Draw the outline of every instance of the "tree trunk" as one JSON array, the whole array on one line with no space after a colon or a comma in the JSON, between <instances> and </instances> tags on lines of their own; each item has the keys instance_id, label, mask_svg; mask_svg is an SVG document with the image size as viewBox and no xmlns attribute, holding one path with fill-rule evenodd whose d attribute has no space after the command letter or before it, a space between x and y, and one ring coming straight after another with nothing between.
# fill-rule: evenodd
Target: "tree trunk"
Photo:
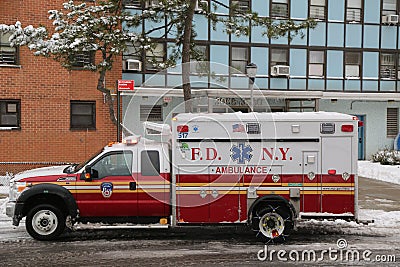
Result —
<instances>
[{"instance_id":1,"label":"tree trunk","mask_svg":"<svg viewBox=\"0 0 400 267\"><path fill-rule=\"evenodd\" d=\"M115 126L119 126L117 124L117 120L115 115L114 106L114 102L112 98L110 90L106 89L104 86L106 71L107 70L101 70L100 73L100 75L98 79L97 89L105 95L105 100L108 106L109 111L110 119Z\"/></svg>"},{"instance_id":2,"label":"tree trunk","mask_svg":"<svg viewBox=\"0 0 400 267\"><path fill-rule=\"evenodd\" d=\"M191 93L190 76L190 56L192 36L192 29L194 13L197 0L190 0L189 7L187 11L186 21L184 29L183 39L182 56L182 76L183 90L185 105L185 112L188 113L192 111Z\"/></svg>"}]
</instances>

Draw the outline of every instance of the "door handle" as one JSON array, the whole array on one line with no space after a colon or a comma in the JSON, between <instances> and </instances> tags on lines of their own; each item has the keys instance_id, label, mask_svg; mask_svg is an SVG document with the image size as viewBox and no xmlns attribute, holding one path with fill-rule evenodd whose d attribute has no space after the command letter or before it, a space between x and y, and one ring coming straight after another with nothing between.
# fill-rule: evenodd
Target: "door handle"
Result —
<instances>
[{"instance_id":1,"label":"door handle","mask_svg":"<svg viewBox=\"0 0 400 267\"><path fill-rule=\"evenodd\" d=\"M136 190L137 189L137 185L136 182L130 182L129 185L129 190Z\"/></svg>"}]
</instances>

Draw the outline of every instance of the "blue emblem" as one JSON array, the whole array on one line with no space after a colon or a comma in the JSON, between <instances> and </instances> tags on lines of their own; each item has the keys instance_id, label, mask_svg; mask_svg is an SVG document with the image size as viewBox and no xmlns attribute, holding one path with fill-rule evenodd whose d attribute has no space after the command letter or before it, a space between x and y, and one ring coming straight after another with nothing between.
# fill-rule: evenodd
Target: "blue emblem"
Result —
<instances>
[{"instance_id":1,"label":"blue emblem","mask_svg":"<svg viewBox=\"0 0 400 267\"><path fill-rule=\"evenodd\" d=\"M250 145L245 145L245 143L238 143L237 147L235 144L230 150L231 152L231 157L233 161L237 161L237 163L242 164L244 164L246 160L247 161L249 162L251 160L252 156L251 152L253 151L253 150Z\"/></svg>"},{"instance_id":2,"label":"blue emblem","mask_svg":"<svg viewBox=\"0 0 400 267\"><path fill-rule=\"evenodd\" d=\"M104 182L103 184L102 182L100 189L101 187L102 194L104 198L110 198L112 194L113 188L113 184L109 182Z\"/></svg>"},{"instance_id":3,"label":"blue emblem","mask_svg":"<svg viewBox=\"0 0 400 267\"><path fill-rule=\"evenodd\" d=\"M199 126L195 125L194 124L193 128L192 128L194 133L197 133L199 130Z\"/></svg>"}]
</instances>

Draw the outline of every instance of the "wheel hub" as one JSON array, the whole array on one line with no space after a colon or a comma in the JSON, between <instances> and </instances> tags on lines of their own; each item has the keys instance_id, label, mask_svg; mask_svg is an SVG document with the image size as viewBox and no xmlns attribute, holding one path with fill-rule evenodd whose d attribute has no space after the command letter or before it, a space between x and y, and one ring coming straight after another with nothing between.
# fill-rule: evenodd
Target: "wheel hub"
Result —
<instances>
[{"instance_id":1,"label":"wheel hub","mask_svg":"<svg viewBox=\"0 0 400 267\"><path fill-rule=\"evenodd\" d=\"M282 235L285 229L284 219L283 219L281 215L275 212L271 212L265 214L261 216L259 223L259 230L262 234L268 238L272 239L278 237Z\"/></svg>"},{"instance_id":2,"label":"wheel hub","mask_svg":"<svg viewBox=\"0 0 400 267\"><path fill-rule=\"evenodd\" d=\"M56 215L53 211L49 210L40 210L33 216L32 221L32 226L35 232L41 235L49 235L53 233L56 229L58 225L58 220Z\"/></svg>"}]
</instances>

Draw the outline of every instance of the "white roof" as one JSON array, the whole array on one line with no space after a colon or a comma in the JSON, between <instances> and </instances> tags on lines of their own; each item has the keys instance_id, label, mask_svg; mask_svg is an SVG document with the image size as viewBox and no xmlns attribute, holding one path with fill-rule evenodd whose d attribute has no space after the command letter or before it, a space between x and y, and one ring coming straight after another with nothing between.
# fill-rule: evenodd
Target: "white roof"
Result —
<instances>
[{"instance_id":1,"label":"white roof","mask_svg":"<svg viewBox=\"0 0 400 267\"><path fill-rule=\"evenodd\" d=\"M244 113L240 112L232 113L185 113L179 114L175 117L179 123L179 121L222 121L243 121L241 120L250 121L254 120L265 121L321 121L334 121L353 120L354 116L346 114L334 112L324 112L287 112L265 113L259 113L255 112L251 113Z\"/></svg>"}]
</instances>

